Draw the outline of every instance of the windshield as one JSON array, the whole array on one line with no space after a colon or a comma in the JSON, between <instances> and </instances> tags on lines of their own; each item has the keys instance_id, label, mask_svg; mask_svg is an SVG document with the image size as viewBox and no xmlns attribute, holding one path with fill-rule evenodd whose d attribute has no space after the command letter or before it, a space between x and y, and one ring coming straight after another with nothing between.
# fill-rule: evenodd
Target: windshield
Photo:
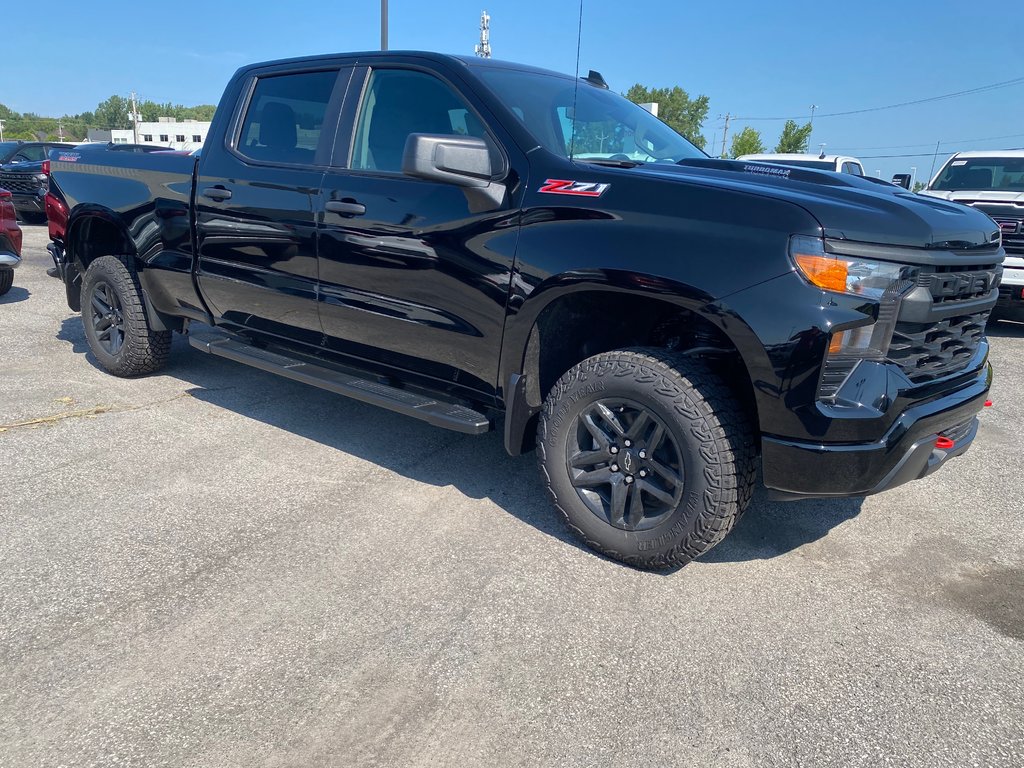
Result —
<instances>
[{"instance_id":1,"label":"windshield","mask_svg":"<svg viewBox=\"0 0 1024 768\"><path fill-rule=\"evenodd\" d=\"M1024 192L1024 157L1020 158L983 158L953 159L947 164L930 188L934 190L950 191L961 190L1002 190Z\"/></svg>"},{"instance_id":2,"label":"windshield","mask_svg":"<svg viewBox=\"0 0 1024 768\"><path fill-rule=\"evenodd\" d=\"M0 162L6 162L10 156L14 154L20 143L15 141L7 141L3 142L0 142Z\"/></svg>"},{"instance_id":3,"label":"windshield","mask_svg":"<svg viewBox=\"0 0 1024 768\"><path fill-rule=\"evenodd\" d=\"M541 145L557 155L584 160L598 159L641 162L676 162L683 159L707 157L701 150L644 109L613 92L581 81L576 89L574 79L563 76L518 70L480 67L476 71L484 82L507 104Z\"/></svg>"}]
</instances>

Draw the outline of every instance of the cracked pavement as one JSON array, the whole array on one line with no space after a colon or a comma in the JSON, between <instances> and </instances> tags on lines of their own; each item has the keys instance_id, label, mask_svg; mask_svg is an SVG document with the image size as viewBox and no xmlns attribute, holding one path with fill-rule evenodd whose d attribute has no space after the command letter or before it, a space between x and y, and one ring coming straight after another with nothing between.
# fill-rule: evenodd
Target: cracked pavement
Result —
<instances>
[{"instance_id":1,"label":"cracked pavement","mask_svg":"<svg viewBox=\"0 0 1024 768\"><path fill-rule=\"evenodd\" d=\"M99 371L58 281L46 276L45 228L26 226L25 260L0 313L0 766L538 766L1019 766L1024 764L1024 489L1020 473L1024 326L1001 324L993 330L994 398L972 451L925 480L867 500L776 504L760 495L734 534L702 560L668 576L637 572L594 555L569 538L542 495L532 456L505 457L498 432L476 438L457 435L194 351L176 337L170 365L162 374L129 381Z\"/></svg>"}]
</instances>

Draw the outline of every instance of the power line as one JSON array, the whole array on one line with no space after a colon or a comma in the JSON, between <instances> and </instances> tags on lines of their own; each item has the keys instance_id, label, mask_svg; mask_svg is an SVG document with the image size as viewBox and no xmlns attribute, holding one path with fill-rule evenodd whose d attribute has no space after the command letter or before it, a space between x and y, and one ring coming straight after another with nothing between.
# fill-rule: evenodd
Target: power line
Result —
<instances>
[{"instance_id":1,"label":"power line","mask_svg":"<svg viewBox=\"0 0 1024 768\"><path fill-rule=\"evenodd\" d=\"M957 144L966 144L985 141L991 141L1012 138L1024 137L1024 133L1019 133L1000 136L940 141L940 145ZM932 146L931 142L927 143L923 143L906 145L889 145L865 147L841 147L847 151L879 150L890 149L900 149L926 147Z\"/></svg>"},{"instance_id":2,"label":"power line","mask_svg":"<svg viewBox=\"0 0 1024 768\"><path fill-rule=\"evenodd\" d=\"M934 151L929 152L909 154L896 154L867 156L858 156L859 159L886 159L897 158L920 157L929 157L933 155ZM1010 148L1003 148L1007 150L1013 150L1024 149L1024 147L1014 147Z\"/></svg>"},{"instance_id":3,"label":"power line","mask_svg":"<svg viewBox=\"0 0 1024 768\"><path fill-rule=\"evenodd\" d=\"M831 113L817 114L818 118L846 116L881 111L965 96L1024 84L1024 77L1018 77L1013 79L946 94L892 104L890 105ZM801 116L777 117L736 117L737 120L755 121L806 120L809 116Z\"/></svg>"}]
</instances>

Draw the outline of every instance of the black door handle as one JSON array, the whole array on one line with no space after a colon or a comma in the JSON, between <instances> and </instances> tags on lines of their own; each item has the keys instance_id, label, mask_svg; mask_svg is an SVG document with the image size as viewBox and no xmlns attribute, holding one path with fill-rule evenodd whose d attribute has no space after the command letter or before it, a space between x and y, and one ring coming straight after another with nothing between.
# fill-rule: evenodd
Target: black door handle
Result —
<instances>
[{"instance_id":1,"label":"black door handle","mask_svg":"<svg viewBox=\"0 0 1024 768\"><path fill-rule=\"evenodd\" d=\"M366 211L365 205L351 200L342 201L330 200L325 203L325 210L344 215L357 216L364 215Z\"/></svg>"},{"instance_id":2,"label":"black door handle","mask_svg":"<svg viewBox=\"0 0 1024 768\"><path fill-rule=\"evenodd\" d=\"M226 200L231 198L232 194L231 190L218 186L205 188L201 194L205 197L214 200Z\"/></svg>"}]
</instances>

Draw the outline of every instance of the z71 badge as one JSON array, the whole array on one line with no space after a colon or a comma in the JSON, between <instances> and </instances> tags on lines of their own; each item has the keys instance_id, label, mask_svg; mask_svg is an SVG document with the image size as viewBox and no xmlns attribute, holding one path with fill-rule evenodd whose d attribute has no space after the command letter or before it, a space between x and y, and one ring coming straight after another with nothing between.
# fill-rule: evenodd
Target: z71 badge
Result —
<instances>
[{"instance_id":1,"label":"z71 badge","mask_svg":"<svg viewBox=\"0 0 1024 768\"><path fill-rule=\"evenodd\" d=\"M570 180L547 179L537 192L543 193L593 197L600 197L611 185L607 183L585 182Z\"/></svg>"}]
</instances>

